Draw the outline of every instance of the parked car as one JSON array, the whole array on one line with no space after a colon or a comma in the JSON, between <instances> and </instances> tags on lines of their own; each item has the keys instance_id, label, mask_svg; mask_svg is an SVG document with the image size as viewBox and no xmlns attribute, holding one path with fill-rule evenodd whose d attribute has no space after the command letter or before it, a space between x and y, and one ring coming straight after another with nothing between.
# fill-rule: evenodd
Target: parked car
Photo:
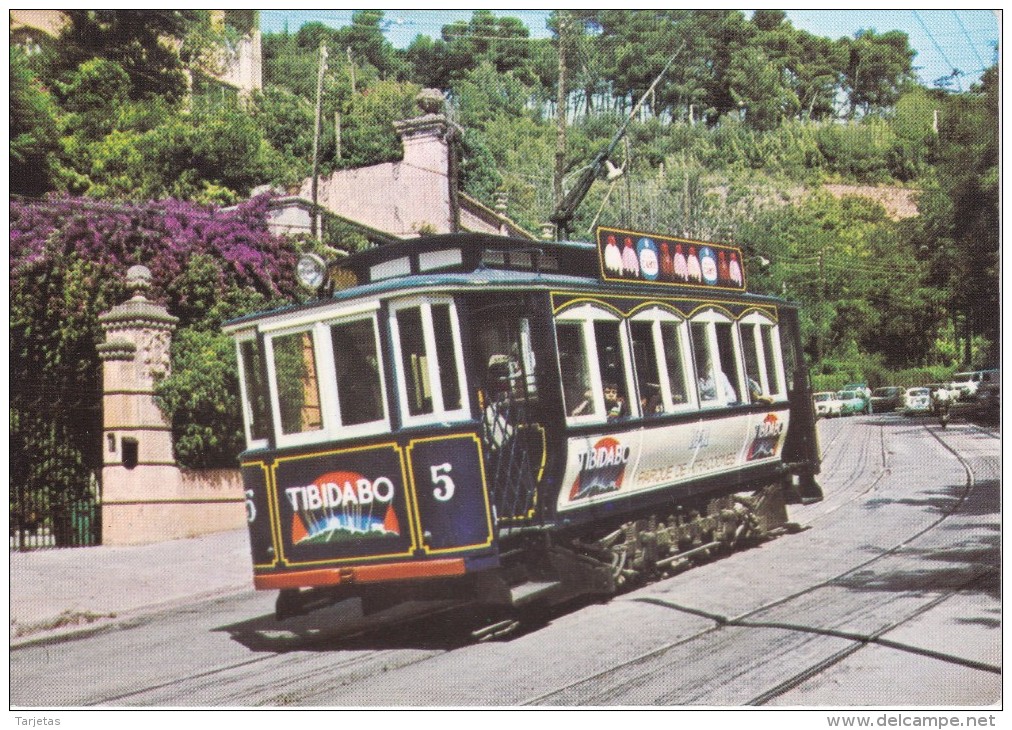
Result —
<instances>
[{"instance_id":1,"label":"parked car","mask_svg":"<svg viewBox=\"0 0 1012 730\"><path fill-rule=\"evenodd\" d=\"M844 391L856 391L859 396L863 397L866 401L870 399L873 391L868 387L866 383L860 382L862 383L853 383L845 385L842 389Z\"/></svg>"},{"instance_id":2,"label":"parked car","mask_svg":"<svg viewBox=\"0 0 1012 730\"><path fill-rule=\"evenodd\" d=\"M977 393L978 389L982 383L997 383L1000 379L1000 371L997 369L958 373L953 376L953 380L952 387L960 391L959 400L967 401L973 400Z\"/></svg>"},{"instance_id":3,"label":"parked car","mask_svg":"<svg viewBox=\"0 0 1012 730\"><path fill-rule=\"evenodd\" d=\"M827 417L840 416L842 409L842 403L836 398L836 394L832 392L818 392L813 395L816 411L816 417Z\"/></svg>"},{"instance_id":4,"label":"parked car","mask_svg":"<svg viewBox=\"0 0 1012 730\"><path fill-rule=\"evenodd\" d=\"M914 387L906 390L904 394L900 409L905 415L926 414L931 412L931 403L930 390L926 387Z\"/></svg>"},{"instance_id":5,"label":"parked car","mask_svg":"<svg viewBox=\"0 0 1012 730\"><path fill-rule=\"evenodd\" d=\"M979 415L984 419L990 422L996 422L1000 421L1001 408L1001 392L1000 381L992 382L982 383L978 389L976 397L979 408Z\"/></svg>"},{"instance_id":6,"label":"parked car","mask_svg":"<svg viewBox=\"0 0 1012 730\"><path fill-rule=\"evenodd\" d=\"M856 390L845 390L837 393L836 398L841 402L841 415L845 416L868 412L868 402L864 397L864 393Z\"/></svg>"},{"instance_id":7,"label":"parked car","mask_svg":"<svg viewBox=\"0 0 1012 730\"><path fill-rule=\"evenodd\" d=\"M903 388L896 386L879 387L873 390L870 400L872 412L877 413L891 412L896 410L899 406L904 392Z\"/></svg>"}]
</instances>

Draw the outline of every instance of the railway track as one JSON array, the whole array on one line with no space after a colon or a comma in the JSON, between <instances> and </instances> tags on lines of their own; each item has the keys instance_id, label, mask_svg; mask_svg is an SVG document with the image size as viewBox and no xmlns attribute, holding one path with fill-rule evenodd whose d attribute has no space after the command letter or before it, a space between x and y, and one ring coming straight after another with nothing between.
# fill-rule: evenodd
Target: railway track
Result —
<instances>
[{"instance_id":1,"label":"railway track","mask_svg":"<svg viewBox=\"0 0 1012 730\"><path fill-rule=\"evenodd\" d=\"M735 703L744 706L758 706L770 704L870 646L879 646L972 670L1000 676L1000 663L969 659L954 652L935 651L919 646L889 639L887 635L910 624L965 590L984 587L996 574L984 566L957 585L940 584L934 587L940 594L921 602L871 631L862 632L809 626L803 623L763 619L772 612L797 604L870 571L901 553L914 543L938 531L952 518L960 513L978 485L978 472L983 471L987 481L998 475L991 472L997 465L987 458L976 464L951 444L966 432L991 438L993 433L970 424L960 432L942 429L926 421L917 425L960 462L966 480L952 503L928 525L899 539L873 556L823 580L737 615L712 614L668 601L646 598L652 604L703 617L713 622L711 626L592 676L585 677L531 699L527 705L573 704L574 697L585 695L585 688L608 686L614 690L594 690L580 700L595 704L621 703L620 696L628 690L617 687L613 677L619 673L626 688L640 683L648 685L676 668L679 659L694 652L694 647L718 633L738 629L748 632L769 631L836 639L842 646L806 664L773 685ZM860 500L874 490L888 471L888 457L883 426L875 428L882 446L880 463L867 462L869 437L859 444L860 461L871 474L871 479L848 495L847 499L818 515L812 522L825 519L833 512ZM841 428L829 442L824 455L831 465L827 475L834 483L834 488L846 487L853 490L862 480L859 468L841 477L841 463L833 464L836 445L854 444L844 437L846 428ZM704 691L695 695L673 691L663 698L672 704L707 704ZM922 590L933 588L928 583Z\"/></svg>"},{"instance_id":2,"label":"railway track","mask_svg":"<svg viewBox=\"0 0 1012 730\"><path fill-rule=\"evenodd\" d=\"M824 441L826 502L794 509L792 516L812 529L638 589L599 605L587 603L502 641L474 644L464 623L477 619L459 605L347 630L325 624L335 616L324 611L302 621L274 623L263 616L244 625L218 626L212 632L225 632L218 657L195 670L198 662L138 672L136 677L74 694L74 706L217 706L600 705L761 706L823 704L819 689L864 658L888 653L902 659L904 667L921 660L981 683L1000 682L1001 659L917 641L916 626L941 611L961 615L963 598L990 591L999 571L990 552L955 561L951 554L957 547L972 548L982 515L995 515L1000 463L994 431L961 422L943 430L933 420L915 421L884 418L832 421ZM142 636L163 621L156 618L151 624L83 639L61 648L87 658L101 642L121 641L157 653L158 645ZM826 546L835 551L768 586L747 584L748 575L763 574L773 559L797 562ZM848 536L849 526L887 512L891 516L857 539ZM921 461L932 478L905 479L905 471ZM604 634L596 645L587 627L614 626L613 639ZM172 615L178 637L189 627L186 616ZM948 572L923 570L948 560L954 565ZM756 594L732 601L743 586ZM48 655L44 646L21 651ZM213 609L195 606L193 616ZM193 637L206 644L211 635Z\"/></svg>"}]
</instances>

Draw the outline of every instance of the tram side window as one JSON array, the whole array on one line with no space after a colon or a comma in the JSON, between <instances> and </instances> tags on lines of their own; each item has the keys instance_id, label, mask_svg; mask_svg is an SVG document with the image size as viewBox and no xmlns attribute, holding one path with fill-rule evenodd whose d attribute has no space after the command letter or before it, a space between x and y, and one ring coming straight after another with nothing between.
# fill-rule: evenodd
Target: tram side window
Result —
<instances>
[{"instance_id":1,"label":"tram side window","mask_svg":"<svg viewBox=\"0 0 1012 730\"><path fill-rule=\"evenodd\" d=\"M781 388L780 381L777 375L777 371L776 360L778 340L773 336L773 327L766 325L759 325L759 327L765 352L765 367L769 386L770 396L781 392Z\"/></svg>"},{"instance_id":2,"label":"tram side window","mask_svg":"<svg viewBox=\"0 0 1012 730\"><path fill-rule=\"evenodd\" d=\"M617 321L594 321L593 328L597 349L600 372L604 393L606 414L609 420L628 417L631 412L629 401L630 389L627 381L621 345L621 323Z\"/></svg>"},{"instance_id":3,"label":"tram side window","mask_svg":"<svg viewBox=\"0 0 1012 730\"><path fill-rule=\"evenodd\" d=\"M239 346L239 354L245 389L247 412L249 416L249 437L251 441L263 440L268 438L269 430L269 409L267 399L267 389L262 364L255 340L243 340Z\"/></svg>"},{"instance_id":4,"label":"tram side window","mask_svg":"<svg viewBox=\"0 0 1012 730\"><path fill-rule=\"evenodd\" d=\"M292 434L322 429L322 413L312 332L305 331L273 338L273 357L280 412L281 433Z\"/></svg>"},{"instance_id":5,"label":"tram side window","mask_svg":"<svg viewBox=\"0 0 1012 730\"><path fill-rule=\"evenodd\" d=\"M330 326L338 388L339 411L342 425L355 425L382 420L385 415L379 357L377 351L375 322L370 319L337 324Z\"/></svg>"},{"instance_id":6,"label":"tram side window","mask_svg":"<svg viewBox=\"0 0 1012 730\"><path fill-rule=\"evenodd\" d=\"M782 319L779 327L781 351L783 358L783 365L788 393L793 392L795 387L795 374L797 367L798 358L794 348L793 327L785 326Z\"/></svg>"},{"instance_id":7,"label":"tram side window","mask_svg":"<svg viewBox=\"0 0 1012 730\"><path fill-rule=\"evenodd\" d=\"M583 324L579 322L558 322L556 332L566 413L571 416L590 415L596 414L596 405L592 390L588 356L583 334Z\"/></svg>"},{"instance_id":8,"label":"tram side window","mask_svg":"<svg viewBox=\"0 0 1012 730\"><path fill-rule=\"evenodd\" d=\"M654 339L654 323L650 321L634 321L629 323L636 378L641 401L641 411L645 417L665 412L665 408L662 393L660 372L658 367Z\"/></svg>"},{"instance_id":9,"label":"tram side window","mask_svg":"<svg viewBox=\"0 0 1012 730\"><path fill-rule=\"evenodd\" d=\"M661 322L662 341L664 356L673 404L677 408L689 402L686 373L683 360L681 343L683 334L680 326L672 322Z\"/></svg>"},{"instance_id":10,"label":"tram side window","mask_svg":"<svg viewBox=\"0 0 1012 730\"><path fill-rule=\"evenodd\" d=\"M735 384L738 373L729 323L693 322L691 326L694 363L698 379L698 388L700 404L706 406L735 404L738 400L737 390Z\"/></svg>"},{"instance_id":11,"label":"tram side window","mask_svg":"<svg viewBox=\"0 0 1012 730\"><path fill-rule=\"evenodd\" d=\"M746 379L750 398L754 402L769 400L769 389L763 387L762 375L760 361L761 357L756 342L756 332L759 325L751 324L741 324L740 329L743 352L745 361Z\"/></svg>"},{"instance_id":12,"label":"tram side window","mask_svg":"<svg viewBox=\"0 0 1012 730\"><path fill-rule=\"evenodd\" d=\"M400 342L401 356L407 391L409 413L414 416L433 412L431 383L429 381L428 370L421 311L418 307L399 309L396 314Z\"/></svg>"},{"instance_id":13,"label":"tram side window","mask_svg":"<svg viewBox=\"0 0 1012 730\"><path fill-rule=\"evenodd\" d=\"M724 384L724 395L728 404L744 402L745 398L739 391L741 381L740 362L734 340L732 323L716 322L715 326L718 348L718 355L720 368L727 377L729 382Z\"/></svg>"}]
</instances>

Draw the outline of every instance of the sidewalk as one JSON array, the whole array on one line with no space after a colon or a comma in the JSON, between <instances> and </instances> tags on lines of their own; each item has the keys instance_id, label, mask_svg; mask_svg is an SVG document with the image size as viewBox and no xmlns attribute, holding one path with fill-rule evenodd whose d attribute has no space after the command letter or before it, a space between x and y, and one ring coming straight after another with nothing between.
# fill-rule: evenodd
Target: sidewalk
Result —
<instances>
[{"instance_id":1,"label":"sidewalk","mask_svg":"<svg viewBox=\"0 0 1012 730\"><path fill-rule=\"evenodd\" d=\"M248 532L240 530L187 539L135 546L107 546L10 552L10 646L87 630L177 604L253 589Z\"/></svg>"}]
</instances>

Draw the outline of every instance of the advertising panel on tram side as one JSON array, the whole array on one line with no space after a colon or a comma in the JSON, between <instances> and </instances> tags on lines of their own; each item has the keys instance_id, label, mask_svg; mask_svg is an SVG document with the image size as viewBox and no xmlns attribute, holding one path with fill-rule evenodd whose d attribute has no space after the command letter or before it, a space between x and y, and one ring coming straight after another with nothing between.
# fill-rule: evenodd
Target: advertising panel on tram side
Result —
<instances>
[{"instance_id":1,"label":"advertising panel on tram side","mask_svg":"<svg viewBox=\"0 0 1012 730\"><path fill-rule=\"evenodd\" d=\"M785 409L760 413L746 413L713 420L662 426L649 429L574 437L569 440L569 456L557 506L560 511L622 498L764 463L779 463L789 421L789 411Z\"/></svg>"},{"instance_id":2,"label":"advertising panel on tram side","mask_svg":"<svg viewBox=\"0 0 1012 730\"><path fill-rule=\"evenodd\" d=\"M746 286L742 249L734 246L604 227L597 229L597 244L601 278L606 281L646 283L672 287L701 287L719 290L745 292Z\"/></svg>"}]
</instances>

